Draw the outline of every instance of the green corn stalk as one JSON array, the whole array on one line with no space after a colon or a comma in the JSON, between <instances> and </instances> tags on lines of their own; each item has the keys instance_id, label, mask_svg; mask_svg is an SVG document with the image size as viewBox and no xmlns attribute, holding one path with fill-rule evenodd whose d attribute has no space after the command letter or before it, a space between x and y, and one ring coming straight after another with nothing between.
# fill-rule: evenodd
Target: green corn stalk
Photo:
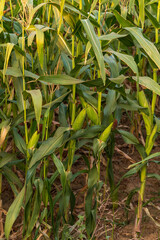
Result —
<instances>
[{"instance_id":1,"label":"green corn stalk","mask_svg":"<svg viewBox=\"0 0 160 240\"><path fill-rule=\"evenodd\" d=\"M154 126L153 121L153 106L155 109L155 100L153 96L152 101L152 105L150 106L147 101L146 97L143 91L139 92L139 99L140 105L147 108L149 113L149 116L142 112L141 114L142 114L145 125L147 135L146 138L145 147L146 155L149 156L154 144L154 138L156 134L157 130L157 125L155 124ZM140 232L140 228L142 216L142 209L144 198L145 189L147 173L147 165L144 165L141 170L141 178L140 176L141 181L141 185L139 193L138 205L137 218L136 216L135 230L137 233L138 235ZM143 164L143 160L142 158L142 162Z\"/></svg>"},{"instance_id":2,"label":"green corn stalk","mask_svg":"<svg viewBox=\"0 0 160 240\"><path fill-rule=\"evenodd\" d=\"M2 210L1 210L3 206L2 201L2 171L0 168L0 228L3 232L3 221L2 214Z\"/></svg>"},{"instance_id":3,"label":"green corn stalk","mask_svg":"<svg viewBox=\"0 0 160 240\"><path fill-rule=\"evenodd\" d=\"M76 109L76 85L74 84L72 88L72 108L71 121L71 125L73 125L74 119L75 121ZM72 69L76 68L75 67L75 37L76 36L72 35ZM74 0L72 0L72 5L74 5ZM80 0L80 4L81 6L81 2Z\"/></svg>"},{"instance_id":4,"label":"green corn stalk","mask_svg":"<svg viewBox=\"0 0 160 240\"><path fill-rule=\"evenodd\" d=\"M154 125L153 121L156 103L157 96L156 93L153 93L151 107L147 104L145 104L147 101L143 93L143 98L141 98L141 105L147 107L150 113L150 115L148 118L143 112L142 115L145 123L146 131L147 134L145 148L147 156L149 156L154 144L154 137L157 131L157 125L154 126ZM138 205L138 209L136 221L135 230L138 232L136 233L140 232L140 227L142 216L142 205L143 205L145 189L147 172L147 165L144 165L141 170L141 185L139 195ZM157 71L159 70L154 68L153 71L153 79L156 83L157 81ZM157 16L157 22L159 22L159 15L160 5L160 1L158 1ZM155 28L155 42L158 43L158 30L159 29ZM143 159L142 162L143 164Z\"/></svg>"},{"instance_id":5,"label":"green corn stalk","mask_svg":"<svg viewBox=\"0 0 160 240\"><path fill-rule=\"evenodd\" d=\"M28 135L27 122L26 107L26 101L27 100L23 99L24 109L24 118L25 134L26 143L28 146ZM25 7L23 4L23 10L22 15L23 13L22 24L22 51L25 51L25 42L24 31L24 27L25 29L24 24L25 19L24 17L25 11L24 7ZM23 55L22 58L22 67L23 83L23 91L27 90L26 89L25 82L25 60Z\"/></svg>"}]
</instances>

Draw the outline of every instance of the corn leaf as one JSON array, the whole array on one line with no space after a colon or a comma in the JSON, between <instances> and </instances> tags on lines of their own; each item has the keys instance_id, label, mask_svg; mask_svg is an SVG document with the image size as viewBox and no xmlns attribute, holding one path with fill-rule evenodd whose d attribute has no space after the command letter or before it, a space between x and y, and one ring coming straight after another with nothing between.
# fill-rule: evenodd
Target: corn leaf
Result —
<instances>
[{"instance_id":1,"label":"corn leaf","mask_svg":"<svg viewBox=\"0 0 160 240\"><path fill-rule=\"evenodd\" d=\"M109 41L114 40L120 38L126 37L128 35L126 34L120 34L113 32L112 33L105 35L100 36L99 39L100 40L105 41Z\"/></svg>"},{"instance_id":2,"label":"corn leaf","mask_svg":"<svg viewBox=\"0 0 160 240\"><path fill-rule=\"evenodd\" d=\"M117 10L113 10L113 12L117 20L122 27L134 27L135 25L129 21L125 19L125 18L121 16Z\"/></svg>"},{"instance_id":3,"label":"corn leaf","mask_svg":"<svg viewBox=\"0 0 160 240\"><path fill-rule=\"evenodd\" d=\"M71 57L72 55L71 49L69 45L61 35L59 33L58 38L57 45L60 49L61 51L65 53Z\"/></svg>"},{"instance_id":4,"label":"corn leaf","mask_svg":"<svg viewBox=\"0 0 160 240\"><path fill-rule=\"evenodd\" d=\"M109 50L109 52L113 53L115 55L128 65L132 70L134 73L138 74L138 68L135 62L133 57L129 55L120 53L112 50Z\"/></svg>"},{"instance_id":5,"label":"corn leaf","mask_svg":"<svg viewBox=\"0 0 160 240\"><path fill-rule=\"evenodd\" d=\"M36 190L34 203L33 208L31 219L30 218L29 224L27 230L27 232L25 236L24 240L28 239L29 235L30 236L35 224L36 224L37 220L39 216L39 214L41 203L41 195L40 197L41 191L41 186L39 185L43 185L43 181L39 179L38 178L35 182Z\"/></svg>"},{"instance_id":6,"label":"corn leaf","mask_svg":"<svg viewBox=\"0 0 160 240\"><path fill-rule=\"evenodd\" d=\"M5 76L8 66L9 59L13 48L14 46L14 44L12 43L7 43L7 45L5 59L3 70L3 79L5 82Z\"/></svg>"},{"instance_id":7,"label":"corn leaf","mask_svg":"<svg viewBox=\"0 0 160 240\"><path fill-rule=\"evenodd\" d=\"M58 75L42 76L38 78L38 82L39 80L40 82L52 85L52 84L57 85L70 85L83 83L84 81L77 79L67 75L58 74Z\"/></svg>"},{"instance_id":8,"label":"corn leaf","mask_svg":"<svg viewBox=\"0 0 160 240\"><path fill-rule=\"evenodd\" d=\"M154 92L155 93L160 96L160 88L159 84L152 79L146 76L142 77L139 77L139 84ZM136 81L137 81L137 77L131 77Z\"/></svg>"},{"instance_id":9,"label":"corn leaf","mask_svg":"<svg viewBox=\"0 0 160 240\"><path fill-rule=\"evenodd\" d=\"M61 0L60 3L60 17L58 29L58 35L60 32L61 27L63 20L63 12L65 1L66 0Z\"/></svg>"},{"instance_id":10,"label":"corn leaf","mask_svg":"<svg viewBox=\"0 0 160 240\"><path fill-rule=\"evenodd\" d=\"M145 10L146 16L148 17L154 27L158 29L160 28L160 25L156 18L146 9Z\"/></svg>"},{"instance_id":11,"label":"corn leaf","mask_svg":"<svg viewBox=\"0 0 160 240\"><path fill-rule=\"evenodd\" d=\"M26 93L31 95L34 107L36 120L37 122L38 130L39 128L40 120L41 116L42 106L42 95L40 90L39 89L37 90L27 90L22 94L26 95Z\"/></svg>"},{"instance_id":12,"label":"corn leaf","mask_svg":"<svg viewBox=\"0 0 160 240\"><path fill-rule=\"evenodd\" d=\"M3 17L3 13L5 4L5 0L1 0L0 5L0 22L2 18Z\"/></svg>"},{"instance_id":13,"label":"corn leaf","mask_svg":"<svg viewBox=\"0 0 160 240\"><path fill-rule=\"evenodd\" d=\"M53 137L48 139L49 140L44 141L37 151L34 153L29 165L29 169L42 159L46 156L47 156L51 154L55 151L56 148L60 147L63 141L63 138L64 132L69 130L69 128L61 127L63 128L59 128L59 135Z\"/></svg>"},{"instance_id":14,"label":"corn leaf","mask_svg":"<svg viewBox=\"0 0 160 240\"><path fill-rule=\"evenodd\" d=\"M138 42L145 51L146 53L153 61L157 66L160 70L160 55L157 49L154 44L143 36L141 31L140 29L135 27L130 28L126 27L128 28L124 28L128 31L129 31Z\"/></svg>"},{"instance_id":15,"label":"corn leaf","mask_svg":"<svg viewBox=\"0 0 160 240\"><path fill-rule=\"evenodd\" d=\"M10 232L12 228L12 226L18 216L19 213L22 206L25 192L25 186L24 186L21 191L13 202L9 209L6 217L5 226L5 235L7 239L8 240L9 238Z\"/></svg>"},{"instance_id":16,"label":"corn leaf","mask_svg":"<svg viewBox=\"0 0 160 240\"><path fill-rule=\"evenodd\" d=\"M44 56L43 52L44 44L44 32L41 30L37 28L36 29L36 36L37 50L40 63L42 70L43 68L43 62Z\"/></svg>"},{"instance_id":17,"label":"corn leaf","mask_svg":"<svg viewBox=\"0 0 160 240\"><path fill-rule=\"evenodd\" d=\"M88 38L91 44L94 51L95 55L96 56L100 71L101 76L104 84L105 84L106 78L105 71L105 67L104 60L100 44L100 42L96 34L95 33L94 29L92 25L89 20L90 19L84 19L86 20L81 20L81 21L83 25Z\"/></svg>"},{"instance_id":18,"label":"corn leaf","mask_svg":"<svg viewBox=\"0 0 160 240\"><path fill-rule=\"evenodd\" d=\"M8 163L12 161L16 160L16 158L15 154L5 153L7 152L1 152L0 155L0 168L1 168L7 164Z\"/></svg>"},{"instance_id":19,"label":"corn leaf","mask_svg":"<svg viewBox=\"0 0 160 240\"><path fill-rule=\"evenodd\" d=\"M124 140L127 144L139 144L139 142L135 136L131 133L123 130L118 130L118 131L122 136Z\"/></svg>"}]
</instances>

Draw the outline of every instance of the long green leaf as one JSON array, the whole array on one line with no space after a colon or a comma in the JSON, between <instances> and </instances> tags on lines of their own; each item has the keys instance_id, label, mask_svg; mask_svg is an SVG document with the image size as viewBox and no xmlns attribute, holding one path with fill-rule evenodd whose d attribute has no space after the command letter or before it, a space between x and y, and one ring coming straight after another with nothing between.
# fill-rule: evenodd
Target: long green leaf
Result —
<instances>
[{"instance_id":1,"label":"long green leaf","mask_svg":"<svg viewBox=\"0 0 160 240\"><path fill-rule=\"evenodd\" d=\"M129 21L122 17L117 10L113 10L113 12L117 20L122 27L134 27L134 24L133 24Z\"/></svg>"},{"instance_id":2,"label":"long green leaf","mask_svg":"<svg viewBox=\"0 0 160 240\"><path fill-rule=\"evenodd\" d=\"M160 85L152 79L146 76L142 77L139 77L139 84L154 92L155 93L160 96ZM136 81L137 81L137 77L131 77Z\"/></svg>"},{"instance_id":3,"label":"long green leaf","mask_svg":"<svg viewBox=\"0 0 160 240\"><path fill-rule=\"evenodd\" d=\"M28 239L29 235L30 236L33 229L36 223L39 216L39 214L41 203L41 195L40 197L41 191L40 192L41 187L40 184L43 185L43 181L41 179L37 179L35 182L36 189L35 198L34 202L32 215L27 229L27 234L26 232L25 238L24 240Z\"/></svg>"},{"instance_id":4,"label":"long green leaf","mask_svg":"<svg viewBox=\"0 0 160 240\"><path fill-rule=\"evenodd\" d=\"M146 16L149 18L153 26L158 29L160 28L160 25L156 18L146 9L145 10Z\"/></svg>"},{"instance_id":5,"label":"long green leaf","mask_svg":"<svg viewBox=\"0 0 160 240\"><path fill-rule=\"evenodd\" d=\"M14 160L16 160L16 158L14 154L12 154L4 152L0 152L0 168L1 168L7 164L8 163Z\"/></svg>"},{"instance_id":6,"label":"long green leaf","mask_svg":"<svg viewBox=\"0 0 160 240\"><path fill-rule=\"evenodd\" d=\"M105 35L100 36L99 39L100 40L109 41L114 40L120 38L122 38L128 35L126 34L120 34L113 32L112 33Z\"/></svg>"},{"instance_id":7,"label":"long green leaf","mask_svg":"<svg viewBox=\"0 0 160 240\"><path fill-rule=\"evenodd\" d=\"M109 52L113 53L115 55L128 65L132 70L134 73L138 74L138 68L135 62L133 57L129 55L120 53L112 50L109 50Z\"/></svg>"},{"instance_id":8,"label":"long green leaf","mask_svg":"<svg viewBox=\"0 0 160 240\"><path fill-rule=\"evenodd\" d=\"M12 226L18 216L19 213L22 206L25 192L25 186L24 186L21 191L16 198L10 207L7 214L5 224L5 235L7 239L8 240L9 238L10 232L12 228Z\"/></svg>"},{"instance_id":9,"label":"long green leaf","mask_svg":"<svg viewBox=\"0 0 160 240\"><path fill-rule=\"evenodd\" d=\"M30 168L46 156L50 155L51 154L55 151L56 148L60 147L63 141L63 135L65 131L69 131L70 130L67 126L67 128L63 127L65 128L61 127L63 128L59 128L58 135L57 132L55 133L54 137L50 138L42 143L42 144L36 152L34 153L29 165L29 169Z\"/></svg>"},{"instance_id":10,"label":"long green leaf","mask_svg":"<svg viewBox=\"0 0 160 240\"><path fill-rule=\"evenodd\" d=\"M23 74L20 68L16 67L8 67L5 73L5 75L17 77L22 77L23 75ZM24 73L24 74L26 77L30 77L36 79L38 79L39 76L29 71L25 70ZM4 72L4 70L0 70L3 74Z\"/></svg>"},{"instance_id":11,"label":"long green leaf","mask_svg":"<svg viewBox=\"0 0 160 240\"><path fill-rule=\"evenodd\" d=\"M160 55L157 49L153 43L147 39L142 35L141 29L134 27L130 28L126 27L128 28L124 28L128 31L129 31L138 42L145 51L146 53L153 61L157 66L160 70Z\"/></svg>"},{"instance_id":12,"label":"long green leaf","mask_svg":"<svg viewBox=\"0 0 160 240\"><path fill-rule=\"evenodd\" d=\"M84 81L77 79L67 75L59 74L58 75L42 76L38 78L38 82L39 80L40 82L52 85L52 84L57 85L70 85L83 83Z\"/></svg>"},{"instance_id":13,"label":"long green leaf","mask_svg":"<svg viewBox=\"0 0 160 240\"><path fill-rule=\"evenodd\" d=\"M95 33L94 29L91 23L90 23L89 19L84 19L86 20L81 20L81 21L83 25L88 38L91 44L94 51L95 55L96 56L100 71L103 82L105 85L106 78L105 71L105 67L104 60L100 44L100 42L96 34Z\"/></svg>"}]
</instances>

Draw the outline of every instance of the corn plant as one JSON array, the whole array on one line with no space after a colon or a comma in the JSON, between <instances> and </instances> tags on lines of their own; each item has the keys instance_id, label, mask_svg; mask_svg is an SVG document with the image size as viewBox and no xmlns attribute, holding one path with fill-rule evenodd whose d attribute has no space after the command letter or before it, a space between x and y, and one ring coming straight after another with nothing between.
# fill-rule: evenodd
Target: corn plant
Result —
<instances>
[{"instance_id":1,"label":"corn plant","mask_svg":"<svg viewBox=\"0 0 160 240\"><path fill-rule=\"evenodd\" d=\"M115 145L115 134L120 134L128 144L134 144L143 160L135 164L131 170L124 175L122 179L140 171L141 183L135 228L135 233L140 233L140 225L142 217L142 209L144 201L145 184L147 176L147 162L159 153L152 156L151 152L156 138L159 132L159 120L155 114L157 97L160 93L160 88L158 82L158 70L160 66L159 41L158 35L159 23L159 1L127 1L123 3L119 1L58 1L2 0L0 6L0 77L1 81L0 90L0 157L0 208L3 209L2 194L2 174L11 186L15 198L6 215L5 226L1 223L0 228L8 240L18 215L23 215L23 226L22 239L54 238L59 239L72 239L69 225L77 226L75 213L76 197L71 185L78 176L85 175L87 185L85 199L85 228L81 229L80 239L84 238L93 239L97 220L97 211L102 194L104 202L106 197L106 188L109 181L110 194L113 204L113 211L117 206L118 198L116 184L114 179L112 159ZM146 131L145 146L131 133L118 128L124 111L128 113L136 113L142 116ZM106 173L104 186L101 176L102 156L106 161ZM73 169L78 162L84 160L86 167L73 173ZM135 90L126 88L126 79L136 86ZM16 171L20 171L23 177L21 179L16 175ZM114 237L114 231L112 231L112 240ZM0 210L0 218L2 218L2 214Z\"/></svg>"}]
</instances>

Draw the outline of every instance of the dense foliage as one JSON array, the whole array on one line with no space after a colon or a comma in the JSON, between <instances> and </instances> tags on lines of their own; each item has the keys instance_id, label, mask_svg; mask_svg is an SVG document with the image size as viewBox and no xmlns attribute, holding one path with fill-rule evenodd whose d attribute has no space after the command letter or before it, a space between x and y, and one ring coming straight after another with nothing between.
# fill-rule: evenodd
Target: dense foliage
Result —
<instances>
[{"instance_id":1,"label":"dense foliage","mask_svg":"<svg viewBox=\"0 0 160 240\"><path fill-rule=\"evenodd\" d=\"M160 1L151 1L145 0L133 1L86 0L72 1L13 0L7 1L1 0L0 5L0 118L0 149L0 218L2 218L3 203L1 199L2 185L3 185L2 176L8 181L14 194L15 198L6 215L4 230L6 239L9 239L12 227L20 213L23 217L23 239L39 239L40 234L45 239L72 239L68 231L69 227L78 222L77 226L82 225L74 214L76 197L72 188L72 182L81 174L86 176L87 186L85 201L85 228L81 228L81 233L76 239L94 239L94 231L96 224L96 215L100 197L106 199L106 194L99 194L108 182L110 186L110 194L113 204L113 209L116 209L118 187L120 183L115 183L112 166L112 160L115 144L115 135L121 135L127 144L133 144L139 153L142 160L130 166L130 170L123 176L121 180L139 172L140 176L141 187L137 190L139 195L134 232L136 237L140 237L140 229L144 200L145 185L147 174L147 165L152 158L160 155L160 153L151 154L155 140L160 130L160 121L155 113L157 99L160 91L158 71L160 67L159 38L158 31L160 27L159 18ZM128 120L136 129L135 116L139 119L143 119L144 126L143 139L118 127L124 112L129 116ZM73 174L72 167L79 161L84 161L86 167ZM104 183L101 178L102 156L106 160L106 178ZM62 184L53 194L52 190L58 180ZM3 225L1 221L0 228L3 232ZM16 172L21 172L22 179ZM153 174L152 177L160 177Z\"/></svg>"}]
</instances>

